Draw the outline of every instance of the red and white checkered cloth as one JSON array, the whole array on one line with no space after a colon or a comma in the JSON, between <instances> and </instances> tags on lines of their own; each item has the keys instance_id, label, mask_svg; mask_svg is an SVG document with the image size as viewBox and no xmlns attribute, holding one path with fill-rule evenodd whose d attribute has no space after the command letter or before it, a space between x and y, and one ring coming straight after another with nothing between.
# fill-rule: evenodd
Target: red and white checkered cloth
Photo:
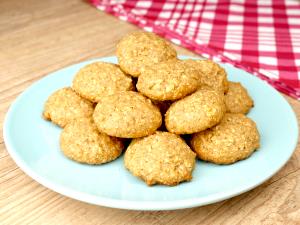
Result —
<instances>
[{"instance_id":1,"label":"red and white checkered cloth","mask_svg":"<svg viewBox=\"0 0 300 225\"><path fill-rule=\"evenodd\" d=\"M282 92L300 100L300 1L296 0L194 0L165 0L161 1L155 0L90 0L99 9L114 15L123 20L133 23L147 31L151 31L156 33L203 56L214 60L232 64L253 74L265 80Z\"/></svg>"}]
</instances>

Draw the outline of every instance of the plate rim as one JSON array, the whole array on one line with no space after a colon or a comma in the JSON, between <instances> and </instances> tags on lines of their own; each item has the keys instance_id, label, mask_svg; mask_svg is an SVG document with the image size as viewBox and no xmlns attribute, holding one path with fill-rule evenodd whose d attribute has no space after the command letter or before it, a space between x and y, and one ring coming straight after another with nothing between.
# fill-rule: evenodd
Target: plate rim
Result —
<instances>
[{"instance_id":1,"label":"plate rim","mask_svg":"<svg viewBox=\"0 0 300 225\"><path fill-rule=\"evenodd\" d=\"M292 156L297 146L299 131L297 117L292 107L282 95L275 89L267 83L263 81L251 74L258 82L263 82L277 93L276 93L286 105L288 109L293 116L292 120L296 129L294 143L292 144L293 148L290 153L281 163L279 167L264 178L258 180L251 185L245 185L231 190L213 194L206 197L190 198L181 200L153 201L143 201L129 200L115 199L89 194L71 189L59 184L56 184L41 176L27 165L24 161L13 148L8 133L10 117L17 106L20 99L29 92L31 88L46 79L54 73L85 62L87 63L97 61L109 60L115 58L115 56L111 56L107 57L102 57L84 61L70 65L49 73L42 78L34 82L21 93L17 97L11 104L5 116L3 126L3 137L6 148L9 154L18 166L31 178L45 187L62 195L84 202L96 205L120 209L137 210L145 210L149 211L160 210L174 210L188 208L197 207L214 203L242 194L262 184L276 174L289 160ZM200 57L186 56L181 55L180 57L187 58L198 58ZM237 69L242 70L231 65L229 65Z\"/></svg>"}]
</instances>

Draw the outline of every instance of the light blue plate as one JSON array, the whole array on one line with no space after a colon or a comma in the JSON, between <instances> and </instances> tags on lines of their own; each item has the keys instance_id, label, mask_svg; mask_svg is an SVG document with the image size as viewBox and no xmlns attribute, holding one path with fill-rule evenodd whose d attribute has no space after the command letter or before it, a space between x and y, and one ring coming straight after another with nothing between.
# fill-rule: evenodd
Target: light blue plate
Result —
<instances>
[{"instance_id":1,"label":"light blue plate","mask_svg":"<svg viewBox=\"0 0 300 225\"><path fill-rule=\"evenodd\" d=\"M199 206L220 201L237 195L247 191L259 185L271 177L288 161L296 146L298 134L297 121L292 109L282 96L265 82L243 71L228 65L222 65L226 68L229 80L241 82L248 90L255 102L255 106L248 115L257 123L261 138L261 147L248 159L231 165L221 166L198 161L193 176L193 180L174 187L158 186L149 187L137 178L131 175L123 166L123 157L105 165L93 166L80 164L67 159L61 152L59 146L59 136L62 129L42 119L43 105L49 95L59 88L70 86L74 74L83 66L95 61L116 62L116 57L109 57L85 62L62 69L51 74L35 83L17 98L7 113L4 125L4 140L9 153L21 169L38 182L47 187L66 196L86 202L104 206L119 208L141 210L165 210L185 208Z\"/></svg>"}]
</instances>

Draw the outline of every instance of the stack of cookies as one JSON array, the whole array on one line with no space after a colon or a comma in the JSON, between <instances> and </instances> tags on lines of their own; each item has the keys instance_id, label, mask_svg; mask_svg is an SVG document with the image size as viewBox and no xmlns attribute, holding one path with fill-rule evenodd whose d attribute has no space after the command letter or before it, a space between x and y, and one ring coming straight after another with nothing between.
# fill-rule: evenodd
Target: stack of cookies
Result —
<instances>
[{"instance_id":1,"label":"stack of cookies","mask_svg":"<svg viewBox=\"0 0 300 225\"><path fill-rule=\"evenodd\" d=\"M209 60L178 60L176 51L168 42L152 33L142 32L135 32L124 37L117 45L117 56L119 65L102 62L93 63L82 68L74 77L72 87L68 87L58 90L49 97L46 103L43 115L45 119L49 120L63 128L60 139L61 150L67 157L80 163L95 164L101 164L110 162L125 152L124 161L125 167L135 176L139 177L149 185L157 184L176 185L181 182L191 180L196 158L218 164L230 164L248 157L259 147L259 134L255 123L244 115L255 105L245 89L241 84L228 81L226 71L219 65ZM130 141L126 151L124 146Z\"/></svg>"}]
</instances>

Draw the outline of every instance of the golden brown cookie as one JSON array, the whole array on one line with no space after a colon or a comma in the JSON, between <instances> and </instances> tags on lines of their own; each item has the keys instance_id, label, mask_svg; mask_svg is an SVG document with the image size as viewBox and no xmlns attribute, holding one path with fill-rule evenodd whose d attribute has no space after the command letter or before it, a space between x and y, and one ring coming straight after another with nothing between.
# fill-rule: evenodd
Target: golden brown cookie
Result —
<instances>
[{"instance_id":1,"label":"golden brown cookie","mask_svg":"<svg viewBox=\"0 0 300 225\"><path fill-rule=\"evenodd\" d=\"M167 130L170 132L178 134L189 134L199 132L206 129L211 127L220 122L226 111L223 94L210 88L206 87L200 89L196 92L180 100L173 103L170 107L166 113L165 118L165 122Z\"/></svg>"},{"instance_id":2,"label":"golden brown cookie","mask_svg":"<svg viewBox=\"0 0 300 225\"><path fill-rule=\"evenodd\" d=\"M142 178L148 185L161 184L172 186L184 181L188 181L192 179L192 174L195 164L195 154L184 141L184 140L177 135L166 132L157 131L156 133L146 137L133 140L125 152L124 162L126 167L133 175Z\"/></svg>"},{"instance_id":3,"label":"golden brown cookie","mask_svg":"<svg viewBox=\"0 0 300 225\"><path fill-rule=\"evenodd\" d=\"M118 93L108 96L104 96L98 103L95 109L93 116L95 122L100 132L106 133L111 136L126 138L134 138L146 136L151 134L155 132L162 122L162 117L160 112L158 108L152 104L151 100L150 100L136 92L128 91L126 92Z\"/></svg>"},{"instance_id":4,"label":"golden brown cookie","mask_svg":"<svg viewBox=\"0 0 300 225\"><path fill-rule=\"evenodd\" d=\"M227 112L232 113L238 113L247 114L249 111L254 105L254 103L247 91L240 83L233 82L229 82L229 89L225 96L225 102L227 110Z\"/></svg>"},{"instance_id":5,"label":"golden brown cookie","mask_svg":"<svg viewBox=\"0 0 300 225\"><path fill-rule=\"evenodd\" d=\"M146 68L141 74L138 79L137 86L138 91L142 93L148 97L154 100L164 101L169 100L176 100L184 97L187 95L196 91L199 86L199 76L197 71L182 61L178 60L171 60L173 61L163 62Z\"/></svg>"},{"instance_id":6,"label":"golden brown cookie","mask_svg":"<svg viewBox=\"0 0 300 225\"><path fill-rule=\"evenodd\" d=\"M45 104L43 115L45 119L49 120L58 125L63 127L70 122L78 118L85 117L91 117L94 111L92 103L84 99L75 93L72 89L68 87L69 88L63 88L53 93L48 99Z\"/></svg>"},{"instance_id":7,"label":"golden brown cookie","mask_svg":"<svg viewBox=\"0 0 300 225\"><path fill-rule=\"evenodd\" d=\"M194 68L199 72L199 80L202 86L207 86L220 91L223 93L227 92L228 88L228 83L226 71L220 66L216 63L210 60L197 60L187 59L189 60L184 60L185 63Z\"/></svg>"},{"instance_id":8,"label":"golden brown cookie","mask_svg":"<svg viewBox=\"0 0 300 225\"><path fill-rule=\"evenodd\" d=\"M138 31L130 34L126 36L118 43L116 52L118 59L119 64L122 69L127 73L135 77L138 77L145 66L148 66L156 63L160 63L172 59L176 58L177 55L175 50L167 41L152 33Z\"/></svg>"},{"instance_id":9,"label":"golden brown cookie","mask_svg":"<svg viewBox=\"0 0 300 225\"><path fill-rule=\"evenodd\" d=\"M191 145L193 149L197 154L200 159L218 164L230 164L248 157L260 146L259 142L260 138L255 122L248 118L242 114L233 114L227 113L219 124L214 127L204 131L194 134L191 141Z\"/></svg>"},{"instance_id":10,"label":"golden brown cookie","mask_svg":"<svg viewBox=\"0 0 300 225\"><path fill-rule=\"evenodd\" d=\"M131 77L124 74L120 68L116 65L111 63L101 62L97 62L88 65L79 70L79 71L74 78L72 88L81 96L93 102L97 102L103 97L101 96L112 94L116 92L122 91L133 90L133 85Z\"/></svg>"},{"instance_id":11,"label":"golden brown cookie","mask_svg":"<svg viewBox=\"0 0 300 225\"><path fill-rule=\"evenodd\" d=\"M123 148L123 144L121 140L117 138L108 136L108 135L99 132L96 126L91 119L81 118L68 124L63 130L60 137L60 143L61 149L65 156L73 160L77 161L81 163L94 164L101 164L109 162L117 158L121 153Z\"/></svg>"}]
</instances>

